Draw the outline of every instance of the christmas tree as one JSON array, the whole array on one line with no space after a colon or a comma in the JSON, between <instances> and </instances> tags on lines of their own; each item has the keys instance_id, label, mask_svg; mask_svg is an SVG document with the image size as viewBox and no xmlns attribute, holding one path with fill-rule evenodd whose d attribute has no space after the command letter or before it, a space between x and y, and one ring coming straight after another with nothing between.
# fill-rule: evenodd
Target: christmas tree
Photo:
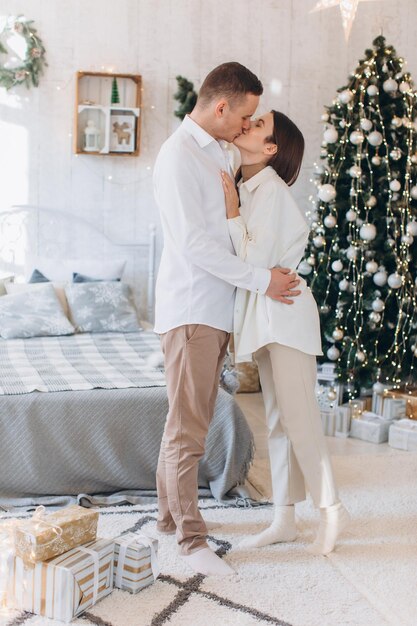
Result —
<instances>
[{"instance_id":1,"label":"christmas tree","mask_svg":"<svg viewBox=\"0 0 417 626\"><path fill-rule=\"evenodd\" d=\"M178 91L173 95L174 99L179 101L179 105L176 111L174 111L175 116L180 118L181 120L184 119L185 115L191 112L196 104L197 98L197 94L194 90L194 86L192 82L189 81L185 78L179 75L176 78L178 85Z\"/></svg>"},{"instance_id":2,"label":"christmas tree","mask_svg":"<svg viewBox=\"0 0 417 626\"><path fill-rule=\"evenodd\" d=\"M118 86L117 82L116 77L113 77L112 85L111 98L111 104L118 104L120 103L120 99L119 95Z\"/></svg>"},{"instance_id":3,"label":"christmas tree","mask_svg":"<svg viewBox=\"0 0 417 626\"><path fill-rule=\"evenodd\" d=\"M347 384L349 397L354 397L361 387L380 389L382 384L396 385L415 380L417 349L416 275L417 271L417 102L410 75L404 71L404 59L397 57L395 49L380 36L373 43L373 49L366 50L356 69L322 117L325 125L320 164L316 166L317 199L312 199L315 206L311 214L312 229L304 260L300 263L298 272L306 277L318 304L320 312L324 360L335 362L339 379Z\"/></svg>"}]
</instances>

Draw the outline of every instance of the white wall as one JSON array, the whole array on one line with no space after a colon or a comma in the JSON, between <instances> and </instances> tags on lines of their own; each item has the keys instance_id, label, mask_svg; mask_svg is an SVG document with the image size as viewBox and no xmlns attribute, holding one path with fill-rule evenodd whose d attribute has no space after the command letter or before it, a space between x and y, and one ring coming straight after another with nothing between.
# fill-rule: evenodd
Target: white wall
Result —
<instances>
[{"instance_id":1,"label":"white wall","mask_svg":"<svg viewBox=\"0 0 417 626\"><path fill-rule=\"evenodd\" d=\"M132 242L145 239L147 223L159 220L152 197L152 165L160 145L179 123L173 115L175 104L172 95L176 88L175 75L181 74L194 81L197 88L208 71L217 64L229 60L236 60L250 67L263 80L265 91L259 110L278 108L291 116L305 133L307 148L302 175L293 190L298 200L307 210L312 164L318 157L322 131L320 117L324 105L330 103L338 87L342 86L364 51L382 30L387 39L408 62L408 68L417 80L417 0L384 0L360 3L348 46L344 39L338 7L310 14L317 0L39 0L0 0L0 15L21 13L33 19L46 47L49 66L39 88L28 91L24 88L8 93L0 88L0 211L13 204L26 203L65 210L92 221L105 233L117 241ZM104 66L118 72L139 73L143 78L143 98L141 155L137 158L74 156L72 147L75 71L80 70L100 71ZM271 91L271 81L283 83L280 95Z\"/></svg>"}]
</instances>

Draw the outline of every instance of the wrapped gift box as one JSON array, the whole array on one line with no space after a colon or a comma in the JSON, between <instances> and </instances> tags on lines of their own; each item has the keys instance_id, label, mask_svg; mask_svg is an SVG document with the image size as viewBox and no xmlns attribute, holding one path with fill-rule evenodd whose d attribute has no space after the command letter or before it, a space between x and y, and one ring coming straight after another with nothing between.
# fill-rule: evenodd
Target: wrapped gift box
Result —
<instances>
[{"instance_id":1,"label":"wrapped gift box","mask_svg":"<svg viewBox=\"0 0 417 626\"><path fill-rule=\"evenodd\" d=\"M400 419L390 426L389 433L389 438L388 442L391 447L398 449L410 451L417 451L417 421L408 419Z\"/></svg>"},{"instance_id":2,"label":"wrapped gift box","mask_svg":"<svg viewBox=\"0 0 417 626\"><path fill-rule=\"evenodd\" d=\"M405 416L411 419L417 420L417 388L402 387L398 389L391 389L384 392L384 403L387 398L400 398L406 401L406 409Z\"/></svg>"},{"instance_id":3,"label":"wrapped gift box","mask_svg":"<svg viewBox=\"0 0 417 626\"><path fill-rule=\"evenodd\" d=\"M334 436L335 432L335 411L333 410L326 411L322 409L320 413L323 427L323 431L326 436Z\"/></svg>"},{"instance_id":4,"label":"wrapped gift box","mask_svg":"<svg viewBox=\"0 0 417 626\"><path fill-rule=\"evenodd\" d=\"M68 622L91 607L99 600L110 594L113 588L114 541L106 539L98 539L95 541L75 548L48 561L27 565L19 556L13 556L8 562L6 601L7 607L27 611L61 621Z\"/></svg>"},{"instance_id":5,"label":"wrapped gift box","mask_svg":"<svg viewBox=\"0 0 417 626\"><path fill-rule=\"evenodd\" d=\"M351 422L351 407L349 403L336 407L335 422L335 437L348 437L350 432Z\"/></svg>"},{"instance_id":6,"label":"wrapped gift box","mask_svg":"<svg viewBox=\"0 0 417 626\"><path fill-rule=\"evenodd\" d=\"M388 441L389 428L394 421L395 420L388 420L371 412L365 411L359 419L352 419L351 424L350 436L355 438L374 443L383 443Z\"/></svg>"},{"instance_id":7,"label":"wrapped gift box","mask_svg":"<svg viewBox=\"0 0 417 626\"><path fill-rule=\"evenodd\" d=\"M158 540L139 533L130 532L119 537L114 540L114 586L119 589L126 590L132 593L136 593L154 582L159 574L159 568L157 559L158 545Z\"/></svg>"},{"instance_id":8,"label":"wrapped gift box","mask_svg":"<svg viewBox=\"0 0 417 626\"><path fill-rule=\"evenodd\" d=\"M44 514L44 507L38 508L33 518L19 522L15 526L15 554L28 563L34 563L47 560L64 553L79 545L95 540L99 513L91 509L87 509L77 505L73 505L49 514ZM57 529L61 531L57 535Z\"/></svg>"}]
</instances>

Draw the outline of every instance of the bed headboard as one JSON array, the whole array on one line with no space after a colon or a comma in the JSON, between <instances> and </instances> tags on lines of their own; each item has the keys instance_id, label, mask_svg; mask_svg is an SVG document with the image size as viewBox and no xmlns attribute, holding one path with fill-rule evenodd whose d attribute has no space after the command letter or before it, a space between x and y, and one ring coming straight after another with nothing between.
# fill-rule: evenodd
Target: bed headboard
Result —
<instances>
[{"instance_id":1,"label":"bed headboard","mask_svg":"<svg viewBox=\"0 0 417 626\"><path fill-rule=\"evenodd\" d=\"M126 259L126 266L122 280L131 286L141 318L152 322L154 314L155 250L156 226L150 223L147 232L143 233L143 239L136 241L127 241L119 242L112 239L111 235L105 234L103 224L95 225L84 218L65 211L50 208L27 205L13 206L9 211L0 212L0 273L11 274L19 278L24 277L34 257L41 256L59 260L67 258L87 258L99 260L113 258Z\"/></svg>"}]
</instances>

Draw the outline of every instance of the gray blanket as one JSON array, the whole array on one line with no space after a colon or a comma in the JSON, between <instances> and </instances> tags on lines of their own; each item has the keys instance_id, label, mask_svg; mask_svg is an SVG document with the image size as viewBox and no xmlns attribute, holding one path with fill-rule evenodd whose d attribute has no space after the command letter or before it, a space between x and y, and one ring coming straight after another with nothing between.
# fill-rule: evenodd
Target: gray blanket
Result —
<instances>
[{"instance_id":1,"label":"gray blanket","mask_svg":"<svg viewBox=\"0 0 417 626\"><path fill-rule=\"evenodd\" d=\"M11 506L24 506L43 503L61 505L80 498L82 494L102 494L94 500L94 504L109 504L122 501L133 502L145 502L144 496L155 496L155 474L159 448L168 407L165 388L100 389L1 396L0 401L0 505L7 508ZM253 438L244 416L232 396L220 388L214 416L207 439L206 454L200 464L199 475L200 495L212 495L219 500L246 494L235 487L244 482L253 455Z\"/></svg>"}]
</instances>

